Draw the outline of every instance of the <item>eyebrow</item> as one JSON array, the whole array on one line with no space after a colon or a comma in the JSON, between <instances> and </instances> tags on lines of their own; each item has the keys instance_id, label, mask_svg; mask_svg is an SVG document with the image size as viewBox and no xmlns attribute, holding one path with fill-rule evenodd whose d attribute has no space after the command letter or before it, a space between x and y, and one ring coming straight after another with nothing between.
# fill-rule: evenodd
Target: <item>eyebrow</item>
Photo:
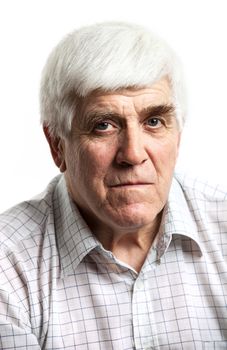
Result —
<instances>
[{"instance_id":1,"label":"eyebrow","mask_svg":"<svg viewBox=\"0 0 227 350\"><path fill-rule=\"evenodd\" d=\"M104 110L106 111L98 110L96 111L90 111L83 115L83 118L81 118L79 128L83 130L90 130L95 124L104 120L105 119L111 119L122 120L122 116L116 112L110 111Z\"/></svg>"},{"instance_id":2,"label":"eyebrow","mask_svg":"<svg viewBox=\"0 0 227 350\"><path fill-rule=\"evenodd\" d=\"M80 124L80 128L84 129L89 129L96 123L102 120L107 119L116 119L120 121L123 119L121 114L112 111L104 110L97 110L95 111L91 111L86 113L81 119ZM148 106L142 109L138 114L144 118L155 117L160 117L164 118L168 121L171 121L175 115L175 109L173 105L171 104L163 104L159 105L156 105Z\"/></svg>"},{"instance_id":3,"label":"eyebrow","mask_svg":"<svg viewBox=\"0 0 227 350\"><path fill-rule=\"evenodd\" d=\"M161 105L155 105L149 106L145 108L141 111L141 114L148 117L157 116L164 117L166 116L171 117L175 116L175 109L173 105L171 104L163 104Z\"/></svg>"}]
</instances>

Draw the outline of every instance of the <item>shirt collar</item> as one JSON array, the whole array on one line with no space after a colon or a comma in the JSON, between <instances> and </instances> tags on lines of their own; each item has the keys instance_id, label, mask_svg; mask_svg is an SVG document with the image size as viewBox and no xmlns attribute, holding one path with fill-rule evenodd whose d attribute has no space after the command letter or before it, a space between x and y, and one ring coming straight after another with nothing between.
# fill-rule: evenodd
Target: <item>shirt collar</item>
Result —
<instances>
[{"instance_id":1,"label":"shirt collar","mask_svg":"<svg viewBox=\"0 0 227 350\"><path fill-rule=\"evenodd\" d=\"M166 251L171 241L173 235L181 235L186 237L194 241L197 248L198 254L202 256L202 244L199 238L198 230L196 224L193 212L190 208L185 196L184 192L179 182L174 177L173 179L167 203L164 209L162 220L159 232L157 236L156 242L157 258L160 259L161 255Z\"/></svg>"},{"instance_id":2,"label":"shirt collar","mask_svg":"<svg viewBox=\"0 0 227 350\"><path fill-rule=\"evenodd\" d=\"M55 227L58 247L60 255L62 272L64 274L73 274L78 265L87 254L97 247L103 248L101 244L92 233L79 212L79 211L68 193L64 177L62 175L57 185L54 195L54 207ZM162 220L159 231L152 248L153 252L152 261L154 257L154 250L158 261L168 248L173 235L183 235L193 240L196 244L199 254L202 255L202 249L193 214L189 207L180 184L174 177L173 179L168 200L163 212Z\"/></svg>"},{"instance_id":3,"label":"shirt collar","mask_svg":"<svg viewBox=\"0 0 227 350\"><path fill-rule=\"evenodd\" d=\"M82 217L73 201L68 193L65 181L64 176L61 176L56 188L54 195L54 212L56 237L60 256L61 270L63 275L73 274L78 265L87 254L93 249L100 245L99 241L95 237L91 232L88 226Z\"/></svg>"}]
</instances>

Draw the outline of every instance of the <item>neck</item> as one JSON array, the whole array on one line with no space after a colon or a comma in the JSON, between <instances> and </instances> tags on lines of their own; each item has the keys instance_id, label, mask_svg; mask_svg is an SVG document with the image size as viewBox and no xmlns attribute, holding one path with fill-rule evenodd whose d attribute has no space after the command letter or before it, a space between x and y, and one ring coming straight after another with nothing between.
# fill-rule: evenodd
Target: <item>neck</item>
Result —
<instances>
[{"instance_id":1,"label":"neck","mask_svg":"<svg viewBox=\"0 0 227 350\"><path fill-rule=\"evenodd\" d=\"M96 227L93 231L106 250L111 251L115 256L118 259L132 267L132 268L138 272L140 271L143 265L152 244L160 226L160 222L161 214L151 224L137 229L118 229L110 230L109 228L105 227L100 228Z\"/></svg>"}]
</instances>

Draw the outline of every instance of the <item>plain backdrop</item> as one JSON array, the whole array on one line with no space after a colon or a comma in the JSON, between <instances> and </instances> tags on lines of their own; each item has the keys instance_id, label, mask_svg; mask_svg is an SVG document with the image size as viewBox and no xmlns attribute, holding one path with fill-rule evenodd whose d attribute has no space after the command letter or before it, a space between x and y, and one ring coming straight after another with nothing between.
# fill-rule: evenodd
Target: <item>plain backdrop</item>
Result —
<instances>
[{"instance_id":1,"label":"plain backdrop","mask_svg":"<svg viewBox=\"0 0 227 350\"><path fill-rule=\"evenodd\" d=\"M177 52L183 62L187 84L189 109L188 120L183 135L180 154L177 166L178 170L188 172L213 182L225 183L227 178L226 152L227 148L227 113L226 109L227 79L227 5L225 0L206 1L168 0L119 0L109 1L97 0L93 1L83 0L79 1L61 0L18 1L2 0L0 4L0 192L0 212L20 201L27 199L42 191L48 183L58 172L52 161L39 121L39 91L40 73L50 51L66 33L82 25L107 20L126 20L143 24L166 39Z\"/></svg>"}]
</instances>

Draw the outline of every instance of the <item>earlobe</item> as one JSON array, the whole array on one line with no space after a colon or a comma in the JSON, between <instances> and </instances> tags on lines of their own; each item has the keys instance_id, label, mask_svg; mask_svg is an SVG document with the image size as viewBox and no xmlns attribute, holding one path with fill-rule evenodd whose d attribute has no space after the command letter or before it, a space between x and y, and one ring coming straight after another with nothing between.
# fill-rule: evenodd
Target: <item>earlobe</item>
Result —
<instances>
[{"instance_id":1,"label":"earlobe","mask_svg":"<svg viewBox=\"0 0 227 350\"><path fill-rule=\"evenodd\" d=\"M178 145L177 143L178 151L179 151L180 144L181 140L181 134L183 133L179 132L178 139Z\"/></svg>"},{"instance_id":2,"label":"earlobe","mask_svg":"<svg viewBox=\"0 0 227 350\"><path fill-rule=\"evenodd\" d=\"M177 147L176 151L177 149L176 158L178 158L180 145L181 139L181 132L179 132L178 137L177 143Z\"/></svg>"},{"instance_id":3,"label":"earlobe","mask_svg":"<svg viewBox=\"0 0 227 350\"><path fill-rule=\"evenodd\" d=\"M63 143L64 145L64 140L59 137L51 135L50 131L48 127L49 126L43 126L43 130L51 150L52 157L56 165L62 173L66 171L66 166L64 154L64 148Z\"/></svg>"}]
</instances>

